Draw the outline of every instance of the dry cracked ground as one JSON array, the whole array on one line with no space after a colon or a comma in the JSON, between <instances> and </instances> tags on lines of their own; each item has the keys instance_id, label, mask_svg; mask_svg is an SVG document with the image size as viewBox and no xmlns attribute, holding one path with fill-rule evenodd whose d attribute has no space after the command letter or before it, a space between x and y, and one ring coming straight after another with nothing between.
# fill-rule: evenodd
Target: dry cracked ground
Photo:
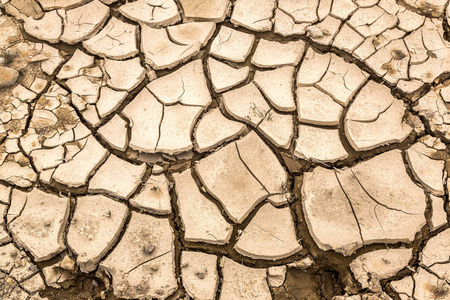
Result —
<instances>
[{"instance_id":1,"label":"dry cracked ground","mask_svg":"<svg viewBox=\"0 0 450 300\"><path fill-rule=\"evenodd\" d=\"M267 299L400 300L450 299L450 228L449 224L450 114L450 5L444 0L0 0L0 298L5 300L72 299L174 299L263 300Z\"/></svg>"}]
</instances>

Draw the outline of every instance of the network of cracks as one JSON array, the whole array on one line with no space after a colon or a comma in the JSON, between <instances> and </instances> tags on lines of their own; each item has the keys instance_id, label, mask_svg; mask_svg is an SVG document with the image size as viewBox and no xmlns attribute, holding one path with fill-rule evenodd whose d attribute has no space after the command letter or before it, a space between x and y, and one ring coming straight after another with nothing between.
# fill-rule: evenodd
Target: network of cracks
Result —
<instances>
[{"instance_id":1,"label":"network of cracks","mask_svg":"<svg viewBox=\"0 0 450 300\"><path fill-rule=\"evenodd\" d=\"M177 299L262 300L266 299L401 300L450 299L450 240L447 169L450 165L450 44L447 40L450 16L447 0L106 0L0 0L0 299Z\"/></svg>"}]
</instances>

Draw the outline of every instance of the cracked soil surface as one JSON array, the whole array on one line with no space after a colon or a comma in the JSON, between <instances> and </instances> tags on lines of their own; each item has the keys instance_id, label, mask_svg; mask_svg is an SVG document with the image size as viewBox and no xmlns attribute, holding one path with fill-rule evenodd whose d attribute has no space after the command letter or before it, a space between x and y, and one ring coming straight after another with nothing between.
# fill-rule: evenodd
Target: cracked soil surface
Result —
<instances>
[{"instance_id":1,"label":"cracked soil surface","mask_svg":"<svg viewBox=\"0 0 450 300\"><path fill-rule=\"evenodd\" d=\"M272 299L393 300L450 300L450 210L449 206L450 132L450 7L445 0L0 0L0 299L11 300L139 299L258 300Z\"/></svg>"}]
</instances>

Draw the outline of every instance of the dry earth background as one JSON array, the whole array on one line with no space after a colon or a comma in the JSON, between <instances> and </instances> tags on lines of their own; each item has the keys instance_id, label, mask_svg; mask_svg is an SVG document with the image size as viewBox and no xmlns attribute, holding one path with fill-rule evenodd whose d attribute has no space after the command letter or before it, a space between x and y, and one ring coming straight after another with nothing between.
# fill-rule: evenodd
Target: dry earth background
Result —
<instances>
[{"instance_id":1,"label":"dry earth background","mask_svg":"<svg viewBox=\"0 0 450 300\"><path fill-rule=\"evenodd\" d=\"M450 129L450 51L447 0L95 0L0 0L0 299L218 299L223 300L299 299L372 300L379 299L450 299L450 231L448 221L448 180Z\"/></svg>"}]
</instances>

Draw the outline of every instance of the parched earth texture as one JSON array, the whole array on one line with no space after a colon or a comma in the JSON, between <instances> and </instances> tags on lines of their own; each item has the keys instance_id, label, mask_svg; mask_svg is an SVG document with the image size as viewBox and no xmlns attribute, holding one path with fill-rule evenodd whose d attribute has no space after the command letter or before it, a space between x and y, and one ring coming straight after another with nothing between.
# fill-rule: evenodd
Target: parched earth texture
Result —
<instances>
[{"instance_id":1,"label":"parched earth texture","mask_svg":"<svg viewBox=\"0 0 450 300\"><path fill-rule=\"evenodd\" d=\"M445 0L0 0L0 300L69 299L174 299L263 300L267 299L400 300L450 299L450 230L449 226L450 110L450 8Z\"/></svg>"}]
</instances>

